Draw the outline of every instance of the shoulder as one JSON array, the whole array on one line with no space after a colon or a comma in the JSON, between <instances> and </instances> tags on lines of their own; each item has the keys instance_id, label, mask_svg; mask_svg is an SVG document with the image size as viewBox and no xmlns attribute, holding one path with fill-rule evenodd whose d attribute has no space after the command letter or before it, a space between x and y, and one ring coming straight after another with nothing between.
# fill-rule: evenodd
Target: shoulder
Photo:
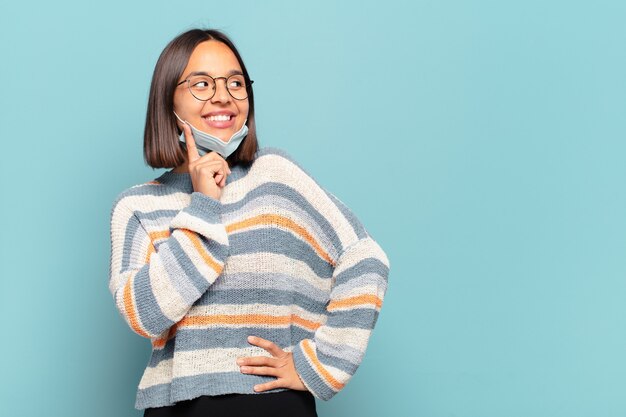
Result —
<instances>
[{"instance_id":1,"label":"shoulder","mask_svg":"<svg viewBox=\"0 0 626 417\"><path fill-rule=\"evenodd\" d=\"M316 207L327 216L339 218L338 223L349 229L359 239L369 235L354 211L350 209L347 205L325 186L321 184L310 172L289 153L282 148L274 147L263 147L256 152L262 169L271 168L275 172L273 180L281 182L288 186ZM280 169L274 169L280 163ZM267 164L262 161L267 157Z\"/></svg>"},{"instance_id":2,"label":"shoulder","mask_svg":"<svg viewBox=\"0 0 626 417\"><path fill-rule=\"evenodd\" d=\"M282 148L274 146L265 146L267 147L262 147L258 149L256 155L256 159L267 157L281 159L291 163L299 166L295 159L292 155Z\"/></svg>"},{"instance_id":3,"label":"shoulder","mask_svg":"<svg viewBox=\"0 0 626 417\"><path fill-rule=\"evenodd\" d=\"M112 216L117 209L124 208L122 209L133 211L141 208L143 202L147 202L154 199L152 197L163 195L167 187L154 179L145 182L133 185L119 192L113 199L111 207L111 214Z\"/></svg>"},{"instance_id":4,"label":"shoulder","mask_svg":"<svg viewBox=\"0 0 626 417\"><path fill-rule=\"evenodd\" d=\"M268 159L269 165L276 167L277 166L288 169L287 173L293 174L295 171L298 175L305 176L307 180L313 181L315 185L320 186L316 178L299 162L296 159L293 155L282 148L271 146L261 148L257 151L256 158L261 161L261 165L265 165L264 159Z\"/></svg>"}]
</instances>

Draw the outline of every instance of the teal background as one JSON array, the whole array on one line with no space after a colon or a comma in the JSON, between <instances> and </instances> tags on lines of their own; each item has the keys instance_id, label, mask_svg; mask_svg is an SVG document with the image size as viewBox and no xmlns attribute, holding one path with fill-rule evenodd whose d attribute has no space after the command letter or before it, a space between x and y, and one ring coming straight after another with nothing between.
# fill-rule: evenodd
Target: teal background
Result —
<instances>
[{"instance_id":1,"label":"teal background","mask_svg":"<svg viewBox=\"0 0 626 417\"><path fill-rule=\"evenodd\" d=\"M626 138L626 3L621 1L388 1L347 2L229 1L2 2L0 6L0 113L2 210L0 311L2 335L0 346L0 416L86 416L140 416L133 407L136 388L151 351L148 342L131 332L116 310L108 290L109 220L112 199L126 187L154 178L162 172L143 165L142 134L150 79L158 54L172 37L197 25L222 29L234 39L254 80L260 145L287 149L321 184L352 208L390 257L389 291L363 363L345 388L329 402L317 401L319 416L626 416L626 196L624 191Z\"/></svg>"}]
</instances>

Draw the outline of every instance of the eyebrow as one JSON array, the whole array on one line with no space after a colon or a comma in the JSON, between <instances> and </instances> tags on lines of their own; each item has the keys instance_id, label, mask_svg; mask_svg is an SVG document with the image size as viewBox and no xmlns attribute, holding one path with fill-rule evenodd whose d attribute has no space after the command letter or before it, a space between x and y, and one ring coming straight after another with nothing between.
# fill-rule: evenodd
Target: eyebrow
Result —
<instances>
[{"instance_id":1,"label":"eyebrow","mask_svg":"<svg viewBox=\"0 0 626 417\"><path fill-rule=\"evenodd\" d=\"M190 73L184 78L186 79L192 76L201 75L206 75L210 76L211 75L204 71L195 71ZM230 70L227 74L227 76L236 75L243 75L243 72L238 70Z\"/></svg>"}]
</instances>

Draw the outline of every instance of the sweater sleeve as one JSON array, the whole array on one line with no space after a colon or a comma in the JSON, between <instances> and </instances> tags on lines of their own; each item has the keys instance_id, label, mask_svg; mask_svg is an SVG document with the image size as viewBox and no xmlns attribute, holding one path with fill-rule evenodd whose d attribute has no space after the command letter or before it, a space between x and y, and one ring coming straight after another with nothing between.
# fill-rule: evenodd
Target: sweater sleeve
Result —
<instances>
[{"instance_id":1,"label":"sweater sleeve","mask_svg":"<svg viewBox=\"0 0 626 417\"><path fill-rule=\"evenodd\" d=\"M296 369L303 383L314 396L323 400L328 400L344 387L348 380L354 375L364 356L369 339L378 317L386 291L389 267L389 261L383 250L370 236L366 235L342 251L335 266L332 278L332 284L329 303L327 305L327 321L315 331L314 337L301 340L293 349L293 356Z\"/></svg>"},{"instance_id":2,"label":"sweater sleeve","mask_svg":"<svg viewBox=\"0 0 626 417\"><path fill-rule=\"evenodd\" d=\"M109 288L118 310L133 331L146 338L163 337L172 325L181 320L194 303L208 288L222 272L229 248L228 237L224 225L221 221L222 202L198 192L192 192L189 205L177 213L170 223L168 231L147 233L133 210L126 206L123 198L116 201L111 212L111 254ZM152 242L156 239L164 239L156 249Z\"/></svg>"}]
</instances>

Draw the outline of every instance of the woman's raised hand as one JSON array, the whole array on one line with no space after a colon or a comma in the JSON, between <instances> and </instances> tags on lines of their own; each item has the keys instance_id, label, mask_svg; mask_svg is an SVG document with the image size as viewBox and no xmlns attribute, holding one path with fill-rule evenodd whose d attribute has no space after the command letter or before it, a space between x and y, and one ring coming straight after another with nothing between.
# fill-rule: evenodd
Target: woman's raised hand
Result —
<instances>
[{"instance_id":1,"label":"woman's raised hand","mask_svg":"<svg viewBox=\"0 0 626 417\"><path fill-rule=\"evenodd\" d=\"M221 198L221 192L226 182L226 178L231 172L227 162L217 152L210 152L202 156L199 155L190 127L185 123L183 123L183 128L186 144L188 163L188 168L192 182L194 191L200 192L217 200Z\"/></svg>"},{"instance_id":2,"label":"woman's raised hand","mask_svg":"<svg viewBox=\"0 0 626 417\"><path fill-rule=\"evenodd\" d=\"M295 390L308 391L301 379L296 370L292 352L283 351L280 347L271 341L255 336L248 336L248 343L261 347L272 355L272 357L263 356L238 358L236 362L240 367L240 371L243 373L259 375L267 375L276 377L277 379L266 383L254 386L255 393L283 387Z\"/></svg>"}]
</instances>

